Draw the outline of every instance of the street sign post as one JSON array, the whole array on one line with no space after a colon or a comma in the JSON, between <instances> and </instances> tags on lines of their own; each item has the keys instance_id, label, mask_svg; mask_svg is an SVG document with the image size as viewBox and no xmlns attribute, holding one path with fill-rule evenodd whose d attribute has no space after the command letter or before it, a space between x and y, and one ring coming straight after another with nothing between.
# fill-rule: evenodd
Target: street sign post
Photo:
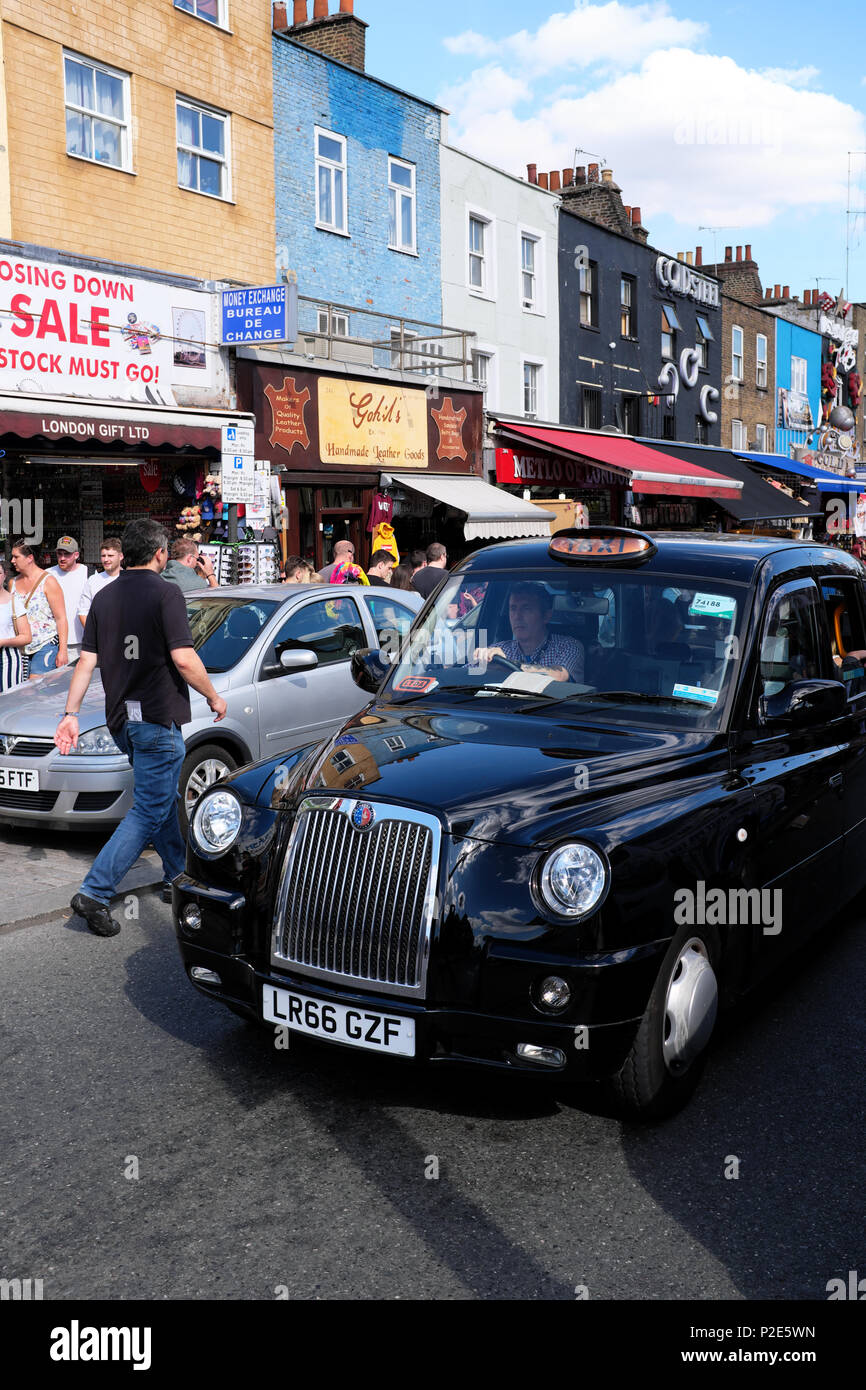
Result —
<instances>
[{"instance_id":1,"label":"street sign post","mask_svg":"<svg viewBox=\"0 0 866 1390\"><path fill-rule=\"evenodd\" d=\"M234 289L221 292L221 344L226 345L295 342L298 331L298 291L297 282L269 286Z\"/></svg>"},{"instance_id":2,"label":"street sign post","mask_svg":"<svg viewBox=\"0 0 866 1390\"><path fill-rule=\"evenodd\" d=\"M255 463L254 426L250 424L226 425L222 431L221 494L223 502L228 504L251 503L255 500Z\"/></svg>"}]
</instances>

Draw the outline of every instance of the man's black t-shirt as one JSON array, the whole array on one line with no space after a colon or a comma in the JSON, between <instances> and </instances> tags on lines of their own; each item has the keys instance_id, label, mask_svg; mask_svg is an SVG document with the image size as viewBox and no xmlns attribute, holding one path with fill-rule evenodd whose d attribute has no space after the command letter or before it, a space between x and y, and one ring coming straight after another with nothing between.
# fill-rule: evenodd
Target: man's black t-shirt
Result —
<instances>
[{"instance_id":1,"label":"man's black t-shirt","mask_svg":"<svg viewBox=\"0 0 866 1390\"><path fill-rule=\"evenodd\" d=\"M418 571L411 581L415 590L425 598L429 598L449 576L447 570L438 566L427 566Z\"/></svg>"},{"instance_id":2,"label":"man's black t-shirt","mask_svg":"<svg viewBox=\"0 0 866 1390\"><path fill-rule=\"evenodd\" d=\"M142 721L170 727L190 721L191 713L188 686L176 668L170 654L173 649L193 646L184 595L176 585L166 583L162 576L149 569L122 571L115 582L97 592L89 613L82 643L82 651L96 653L106 700L106 722L112 734L122 728L128 717L126 701L140 703Z\"/></svg>"}]
</instances>

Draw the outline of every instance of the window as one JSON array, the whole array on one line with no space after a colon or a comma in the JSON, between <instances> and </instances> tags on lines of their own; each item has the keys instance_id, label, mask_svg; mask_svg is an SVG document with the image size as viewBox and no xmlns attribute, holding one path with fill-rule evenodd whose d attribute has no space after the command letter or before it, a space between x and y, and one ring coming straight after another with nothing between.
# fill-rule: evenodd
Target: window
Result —
<instances>
[{"instance_id":1,"label":"window","mask_svg":"<svg viewBox=\"0 0 866 1390\"><path fill-rule=\"evenodd\" d=\"M227 0L174 0L174 6L208 22L226 28L226 8Z\"/></svg>"},{"instance_id":2,"label":"window","mask_svg":"<svg viewBox=\"0 0 866 1390\"><path fill-rule=\"evenodd\" d=\"M676 438L676 416L672 413L665 413L662 418L662 438L673 442Z\"/></svg>"},{"instance_id":3,"label":"window","mask_svg":"<svg viewBox=\"0 0 866 1390\"><path fill-rule=\"evenodd\" d=\"M834 577L821 580L821 590L830 634L835 678L844 682L849 699L862 695L866 689L866 673L863 659L852 657L849 653L866 650L866 640L861 603L862 585L857 579L841 579Z\"/></svg>"},{"instance_id":4,"label":"window","mask_svg":"<svg viewBox=\"0 0 866 1390\"><path fill-rule=\"evenodd\" d=\"M602 389L584 387L582 395L583 417L582 424L584 429L600 430L602 426Z\"/></svg>"},{"instance_id":5,"label":"window","mask_svg":"<svg viewBox=\"0 0 866 1390\"><path fill-rule=\"evenodd\" d=\"M395 591L394 596L383 597L375 593L366 595L366 601L372 617L380 647L389 647L396 651L400 639L410 628L415 616L415 611L398 602L397 594L401 591Z\"/></svg>"},{"instance_id":6,"label":"window","mask_svg":"<svg viewBox=\"0 0 866 1390\"><path fill-rule=\"evenodd\" d=\"M102 65L64 52L66 147L68 154L121 169L131 169L129 126L129 76Z\"/></svg>"},{"instance_id":7,"label":"window","mask_svg":"<svg viewBox=\"0 0 866 1390\"><path fill-rule=\"evenodd\" d=\"M640 434L639 425L639 396L632 394L624 394L622 398L621 411L622 428L624 433L628 435L636 435Z\"/></svg>"},{"instance_id":8,"label":"window","mask_svg":"<svg viewBox=\"0 0 866 1390\"><path fill-rule=\"evenodd\" d=\"M759 334L756 338L756 386L760 389L766 389L768 384L767 346L768 342L767 336Z\"/></svg>"},{"instance_id":9,"label":"window","mask_svg":"<svg viewBox=\"0 0 866 1390\"><path fill-rule=\"evenodd\" d=\"M318 655L320 667L349 660L355 651L368 645L360 614L354 599L340 596L307 604L288 619L279 633L273 646L265 659L265 664L279 667L282 652L297 650L312 650Z\"/></svg>"},{"instance_id":10,"label":"window","mask_svg":"<svg viewBox=\"0 0 866 1390\"><path fill-rule=\"evenodd\" d=\"M347 142L345 137L315 127L316 175L316 225L320 229L347 234Z\"/></svg>"},{"instance_id":11,"label":"window","mask_svg":"<svg viewBox=\"0 0 866 1390\"><path fill-rule=\"evenodd\" d=\"M699 354L699 367L704 370L708 369L708 348L709 342L713 341L713 334L708 322L703 316L697 316L696 320L697 324L696 346Z\"/></svg>"},{"instance_id":12,"label":"window","mask_svg":"<svg viewBox=\"0 0 866 1390\"><path fill-rule=\"evenodd\" d=\"M736 382L744 382L743 345L743 329L735 325L732 329L732 379Z\"/></svg>"},{"instance_id":13,"label":"window","mask_svg":"<svg viewBox=\"0 0 866 1390\"><path fill-rule=\"evenodd\" d=\"M521 284L522 306L525 310L535 310L539 309L538 300L538 280L536 266L538 239L525 233L521 235Z\"/></svg>"},{"instance_id":14,"label":"window","mask_svg":"<svg viewBox=\"0 0 866 1390\"><path fill-rule=\"evenodd\" d=\"M493 354L481 351L473 350L472 355L472 378L475 383L483 387L486 401L489 387L491 383L492 375Z\"/></svg>"},{"instance_id":15,"label":"window","mask_svg":"<svg viewBox=\"0 0 866 1390\"><path fill-rule=\"evenodd\" d=\"M807 360L799 357L791 356L791 391L799 393L806 396L808 392L807 377Z\"/></svg>"},{"instance_id":16,"label":"window","mask_svg":"<svg viewBox=\"0 0 866 1390\"><path fill-rule=\"evenodd\" d=\"M351 754L345 749L340 749L330 758L331 764L338 773L344 774L350 771L355 765L355 761Z\"/></svg>"},{"instance_id":17,"label":"window","mask_svg":"<svg viewBox=\"0 0 866 1390\"><path fill-rule=\"evenodd\" d=\"M768 452L768 427L762 423L755 426L755 442L757 451L764 453Z\"/></svg>"},{"instance_id":18,"label":"window","mask_svg":"<svg viewBox=\"0 0 866 1390\"><path fill-rule=\"evenodd\" d=\"M389 248L398 251L416 253L416 206L415 187L416 173L415 166L389 156Z\"/></svg>"},{"instance_id":19,"label":"window","mask_svg":"<svg viewBox=\"0 0 866 1390\"><path fill-rule=\"evenodd\" d=\"M637 337L635 315L635 282L633 278L624 275L621 279L621 320L620 333L622 337L633 338Z\"/></svg>"},{"instance_id":20,"label":"window","mask_svg":"<svg viewBox=\"0 0 866 1390\"><path fill-rule=\"evenodd\" d=\"M542 376L542 368L538 363L524 362L523 367L524 401L524 414L527 419L538 419Z\"/></svg>"},{"instance_id":21,"label":"window","mask_svg":"<svg viewBox=\"0 0 866 1390\"><path fill-rule=\"evenodd\" d=\"M675 334L681 327L673 305L663 304L661 315L661 354L663 359L672 360L675 356Z\"/></svg>"},{"instance_id":22,"label":"window","mask_svg":"<svg viewBox=\"0 0 866 1390\"><path fill-rule=\"evenodd\" d=\"M732 427L732 449L740 451L744 451L748 448L746 431L742 420L735 419L731 421Z\"/></svg>"},{"instance_id":23,"label":"window","mask_svg":"<svg viewBox=\"0 0 866 1390\"><path fill-rule=\"evenodd\" d=\"M225 114L178 97L176 103L178 182L181 187L214 197L226 199L230 198L229 157L229 117Z\"/></svg>"},{"instance_id":24,"label":"window","mask_svg":"<svg viewBox=\"0 0 866 1390\"><path fill-rule=\"evenodd\" d=\"M771 603L761 644L759 680L759 694L767 699L780 692L791 682L822 677L821 646L819 639L818 596L814 583L808 581L796 581L777 593Z\"/></svg>"},{"instance_id":25,"label":"window","mask_svg":"<svg viewBox=\"0 0 866 1390\"><path fill-rule=\"evenodd\" d=\"M590 261L588 265L581 265L579 269L579 287L580 321L581 325L594 327L598 325L597 265L597 263Z\"/></svg>"},{"instance_id":26,"label":"window","mask_svg":"<svg viewBox=\"0 0 866 1390\"><path fill-rule=\"evenodd\" d=\"M386 737L384 740L385 747L392 752L398 752L405 751L407 746L404 739L398 735Z\"/></svg>"},{"instance_id":27,"label":"window","mask_svg":"<svg viewBox=\"0 0 866 1390\"><path fill-rule=\"evenodd\" d=\"M708 441L708 427L707 423L702 416L696 416L695 425L695 443L700 444L706 444Z\"/></svg>"},{"instance_id":28,"label":"window","mask_svg":"<svg viewBox=\"0 0 866 1390\"><path fill-rule=\"evenodd\" d=\"M471 290L481 294L487 293L489 280L488 263L488 240L490 223L477 215L469 215L469 286Z\"/></svg>"},{"instance_id":29,"label":"window","mask_svg":"<svg viewBox=\"0 0 866 1390\"><path fill-rule=\"evenodd\" d=\"M415 371L419 370L417 363L417 355L414 349L418 337L417 333L404 329L401 337L401 330L397 328L391 328L391 359L390 364L393 369L398 370Z\"/></svg>"},{"instance_id":30,"label":"window","mask_svg":"<svg viewBox=\"0 0 866 1390\"><path fill-rule=\"evenodd\" d=\"M326 335L330 332L333 337L344 338L349 338L349 319L347 314L331 310L329 327L328 309L319 307L317 311L317 333Z\"/></svg>"}]
</instances>

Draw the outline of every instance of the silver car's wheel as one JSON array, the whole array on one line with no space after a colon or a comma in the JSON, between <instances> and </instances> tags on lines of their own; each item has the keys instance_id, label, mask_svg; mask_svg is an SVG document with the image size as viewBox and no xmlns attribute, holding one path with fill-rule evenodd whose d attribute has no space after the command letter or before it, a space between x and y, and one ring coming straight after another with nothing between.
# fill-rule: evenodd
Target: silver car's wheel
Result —
<instances>
[{"instance_id":1,"label":"silver car's wheel","mask_svg":"<svg viewBox=\"0 0 866 1390\"><path fill-rule=\"evenodd\" d=\"M217 745L205 745L191 751L185 760L181 771L179 788L181 829L186 833L194 807L202 793L233 772L238 764L231 754Z\"/></svg>"}]
</instances>

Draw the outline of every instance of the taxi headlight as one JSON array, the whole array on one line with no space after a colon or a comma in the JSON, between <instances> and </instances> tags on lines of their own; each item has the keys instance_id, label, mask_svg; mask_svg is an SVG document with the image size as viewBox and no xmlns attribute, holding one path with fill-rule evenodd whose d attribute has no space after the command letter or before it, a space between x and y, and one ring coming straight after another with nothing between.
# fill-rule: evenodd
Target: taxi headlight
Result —
<instances>
[{"instance_id":1,"label":"taxi headlight","mask_svg":"<svg viewBox=\"0 0 866 1390\"><path fill-rule=\"evenodd\" d=\"M237 838L242 824L243 816L241 804L231 792L224 790L216 790L205 795L197 805L192 822L192 837L196 848L209 855L219 855L228 850Z\"/></svg>"},{"instance_id":2,"label":"taxi headlight","mask_svg":"<svg viewBox=\"0 0 866 1390\"><path fill-rule=\"evenodd\" d=\"M609 872L606 859L587 844L572 843L560 846L549 854L542 865L538 883L543 906L551 913L575 921L594 911L605 896L609 883Z\"/></svg>"}]
</instances>

